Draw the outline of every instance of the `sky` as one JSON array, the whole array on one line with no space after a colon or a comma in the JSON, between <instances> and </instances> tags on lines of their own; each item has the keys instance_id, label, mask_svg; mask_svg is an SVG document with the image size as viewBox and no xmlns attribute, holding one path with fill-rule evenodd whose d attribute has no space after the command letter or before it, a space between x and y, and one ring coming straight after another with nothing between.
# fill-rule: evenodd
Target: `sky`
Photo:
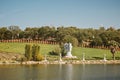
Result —
<instances>
[{"instance_id":1,"label":"sky","mask_svg":"<svg viewBox=\"0 0 120 80\"><path fill-rule=\"evenodd\" d=\"M115 28L120 28L120 0L0 0L0 27L7 27L13 25L21 26L20 27L21 29L25 29L27 27L34 27L49 26L53 26L57 27L64 26L64 27L73 26L80 28L98 28L102 26L103 27L108 28L111 26Z\"/></svg>"}]
</instances>

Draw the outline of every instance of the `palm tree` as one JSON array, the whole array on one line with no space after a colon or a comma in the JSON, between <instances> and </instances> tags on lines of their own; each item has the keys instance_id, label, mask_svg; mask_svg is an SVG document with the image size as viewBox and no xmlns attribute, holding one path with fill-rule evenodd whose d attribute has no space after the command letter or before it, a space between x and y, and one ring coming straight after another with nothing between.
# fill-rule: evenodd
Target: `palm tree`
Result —
<instances>
[{"instance_id":1,"label":"palm tree","mask_svg":"<svg viewBox=\"0 0 120 80\"><path fill-rule=\"evenodd\" d=\"M111 50L113 60L115 60L115 54L116 50L115 47L111 46L110 52Z\"/></svg>"}]
</instances>

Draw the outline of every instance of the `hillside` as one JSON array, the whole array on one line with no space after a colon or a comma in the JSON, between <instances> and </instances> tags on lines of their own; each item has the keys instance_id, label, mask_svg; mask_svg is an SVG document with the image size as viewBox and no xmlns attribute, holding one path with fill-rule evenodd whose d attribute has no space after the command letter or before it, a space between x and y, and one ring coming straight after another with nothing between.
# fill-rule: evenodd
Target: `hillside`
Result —
<instances>
[{"instance_id":1,"label":"hillside","mask_svg":"<svg viewBox=\"0 0 120 80\"><path fill-rule=\"evenodd\" d=\"M79 57L77 58L81 60L84 52L85 56L86 59L95 60L93 59L97 60L96 59L98 60L103 59L104 54L106 54L107 58L108 59L112 59L112 54L111 56L110 50L97 49L91 48L85 48L77 47L73 47L72 51L72 55ZM4 53L4 55L9 55L9 57L12 55L16 56L17 55L23 55L24 53L24 48L26 44L29 44L27 43L0 43L0 55L1 57ZM39 44L40 46L40 53L44 55L45 54L47 54L49 57L49 52L53 51L55 48L56 47L58 47L58 45L43 44ZM120 59L120 52L116 52L116 59ZM57 55L56 57L58 57Z\"/></svg>"}]
</instances>

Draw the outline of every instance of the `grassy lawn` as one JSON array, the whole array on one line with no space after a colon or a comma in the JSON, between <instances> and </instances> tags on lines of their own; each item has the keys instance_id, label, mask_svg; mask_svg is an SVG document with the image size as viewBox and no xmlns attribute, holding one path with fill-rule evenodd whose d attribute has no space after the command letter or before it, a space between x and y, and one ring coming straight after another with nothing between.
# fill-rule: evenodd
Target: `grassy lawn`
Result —
<instances>
[{"instance_id":1,"label":"grassy lawn","mask_svg":"<svg viewBox=\"0 0 120 80\"><path fill-rule=\"evenodd\" d=\"M110 50L97 49L89 48L74 47L73 47L72 51L72 55L76 56L80 59L82 59L83 52L85 54L85 58L88 59L95 59L100 60L98 59L103 59L104 54L106 54L107 58L108 59L112 59L112 54L111 56ZM24 54L24 50L25 46L27 43L0 43L0 52L9 52L13 53ZM39 44L40 46L40 53L43 54L47 54L51 51L55 49L55 47L59 46L57 45L43 44ZM116 59L120 59L120 52L116 52ZM51 56L54 57L56 56Z\"/></svg>"},{"instance_id":2,"label":"grassy lawn","mask_svg":"<svg viewBox=\"0 0 120 80\"><path fill-rule=\"evenodd\" d=\"M112 59L112 55L110 51L110 50L97 49L93 48L84 48L76 47L75 49L74 47L72 53L79 58L82 59L83 53L85 54L85 58L88 59L93 59L94 60L95 59L100 60L104 58L104 54L106 54L106 58L108 59ZM116 59L120 59L120 50L119 52L117 51L115 55L116 55Z\"/></svg>"},{"instance_id":3,"label":"grassy lawn","mask_svg":"<svg viewBox=\"0 0 120 80\"><path fill-rule=\"evenodd\" d=\"M17 53L24 54L25 50L24 49L26 44L29 44L27 43L0 43L0 52L8 52ZM54 50L55 47L59 45L53 45L43 44L39 44L40 46L40 52L41 54L45 54L53 50ZM32 44L32 43L31 42L31 44Z\"/></svg>"}]
</instances>

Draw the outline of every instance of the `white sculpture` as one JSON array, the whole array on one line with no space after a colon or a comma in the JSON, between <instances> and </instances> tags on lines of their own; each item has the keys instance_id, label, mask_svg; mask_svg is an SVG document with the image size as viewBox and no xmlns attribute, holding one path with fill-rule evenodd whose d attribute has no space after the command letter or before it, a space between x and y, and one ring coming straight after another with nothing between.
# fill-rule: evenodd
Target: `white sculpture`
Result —
<instances>
[{"instance_id":1,"label":"white sculpture","mask_svg":"<svg viewBox=\"0 0 120 80\"><path fill-rule=\"evenodd\" d=\"M65 43L64 46L65 52L67 53L65 57L72 58L76 58L76 56L72 56L71 52L72 50L72 44L70 43Z\"/></svg>"}]
</instances>

